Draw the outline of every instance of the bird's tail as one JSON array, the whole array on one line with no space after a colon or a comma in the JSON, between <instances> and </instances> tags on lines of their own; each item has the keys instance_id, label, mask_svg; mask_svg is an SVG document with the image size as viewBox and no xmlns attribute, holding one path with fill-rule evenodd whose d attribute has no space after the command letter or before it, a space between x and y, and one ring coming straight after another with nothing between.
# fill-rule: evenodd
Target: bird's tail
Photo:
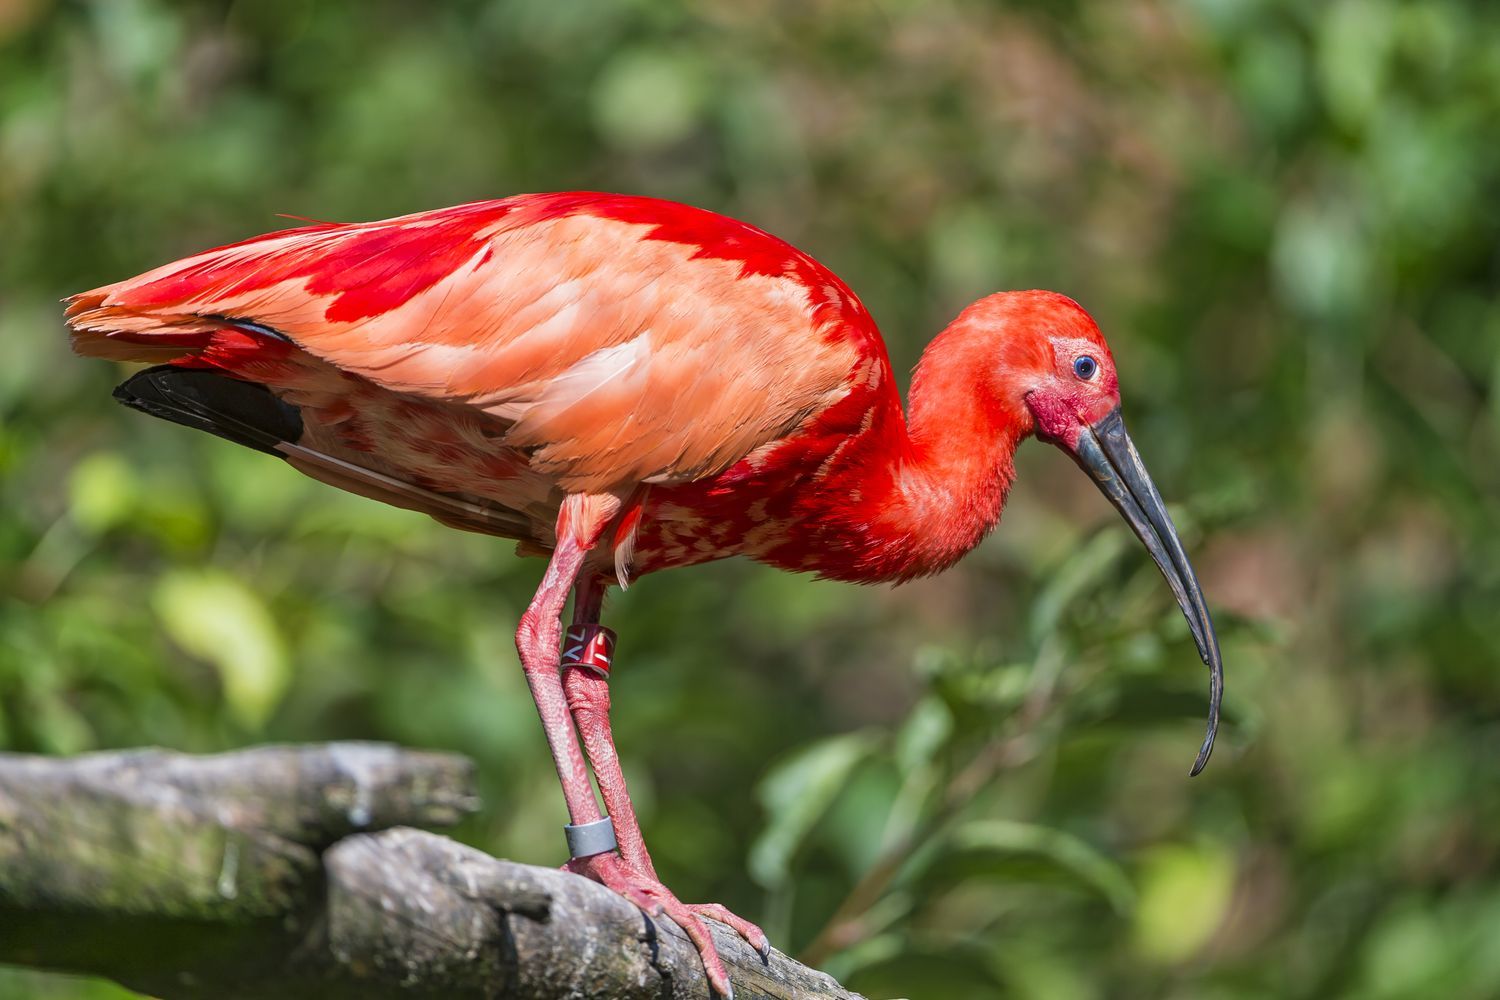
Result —
<instances>
[{"instance_id":1,"label":"bird's tail","mask_svg":"<svg viewBox=\"0 0 1500 1000\"><path fill-rule=\"evenodd\" d=\"M114 286L106 286L66 298L66 321L70 331L72 348L78 355L121 361L154 363L167 362L195 354L209 345L216 334L226 326L225 321L190 315L147 315L107 303L108 294Z\"/></svg>"}]
</instances>

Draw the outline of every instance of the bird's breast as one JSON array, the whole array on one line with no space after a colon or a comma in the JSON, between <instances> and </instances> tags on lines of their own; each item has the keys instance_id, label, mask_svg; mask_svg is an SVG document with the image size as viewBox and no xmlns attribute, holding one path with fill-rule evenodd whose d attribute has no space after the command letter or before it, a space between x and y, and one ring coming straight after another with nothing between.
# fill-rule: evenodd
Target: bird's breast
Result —
<instances>
[{"instance_id":1,"label":"bird's breast","mask_svg":"<svg viewBox=\"0 0 1500 1000\"><path fill-rule=\"evenodd\" d=\"M885 547L880 531L880 509L893 486L894 446L892 431L901 427L899 400L873 382L869 387L854 386L842 400L805 422L792 433L761 447L713 478L667 487L653 487L646 501L632 561L635 575L735 556L744 556L792 571L808 571L842 579L863 579L873 550Z\"/></svg>"}]
</instances>

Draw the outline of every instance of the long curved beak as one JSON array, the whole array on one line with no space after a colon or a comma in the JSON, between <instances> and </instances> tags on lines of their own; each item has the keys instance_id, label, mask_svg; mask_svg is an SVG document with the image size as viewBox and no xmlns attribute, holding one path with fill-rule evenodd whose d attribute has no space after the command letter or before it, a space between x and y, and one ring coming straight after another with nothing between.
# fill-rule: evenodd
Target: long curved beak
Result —
<instances>
[{"instance_id":1,"label":"long curved beak","mask_svg":"<svg viewBox=\"0 0 1500 1000\"><path fill-rule=\"evenodd\" d=\"M1213 624L1200 587L1164 503L1129 436L1118 407L1097 422L1083 429L1073 457L1122 515L1150 553L1171 588L1191 630L1201 657L1210 670L1210 712L1204 740L1190 775L1200 774L1211 755L1218 725L1223 687L1222 659Z\"/></svg>"}]
</instances>

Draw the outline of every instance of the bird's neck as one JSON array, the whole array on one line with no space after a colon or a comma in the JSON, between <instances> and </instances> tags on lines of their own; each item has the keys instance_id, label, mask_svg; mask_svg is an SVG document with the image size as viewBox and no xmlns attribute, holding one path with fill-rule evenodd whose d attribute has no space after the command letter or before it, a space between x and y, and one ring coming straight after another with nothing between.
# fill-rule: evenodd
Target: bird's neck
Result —
<instances>
[{"instance_id":1,"label":"bird's neck","mask_svg":"<svg viewBox=\"0 0 1500 1000\"><path fill-rule=\"evenodd\" d=\"M905 419L893 387L856 447L850 447L828 479L848 501L829 503L819 521L825 534L815 551L831 555L830 563L813 567L828 576L860 581L909 579L945 570L976 545L997 523L1014 475L1013 456L1018 443L1032 431L1031 417L1019 403L1013 410L996 403L992 388L983 384L995 362L983 340L968 335L960 319L929 344L913 376Z\"/></svg>"}]
</instances>

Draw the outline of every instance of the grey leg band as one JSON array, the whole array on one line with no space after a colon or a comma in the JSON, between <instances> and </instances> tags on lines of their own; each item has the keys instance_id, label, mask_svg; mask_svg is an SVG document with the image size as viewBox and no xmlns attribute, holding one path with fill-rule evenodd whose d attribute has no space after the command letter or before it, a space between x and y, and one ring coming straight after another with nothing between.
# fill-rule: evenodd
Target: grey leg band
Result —
<instances>
[{"instance_id":1,"label":"grey leg band","mask_svg":"<svg viewBox=\"0 0 1500 1000\"><path fill-rule=\"evenodd\" d=\"M564 830L571 858L583 858L615 850L618 846L612 821L608 816L599 820L579 825L565 825Z\"/></svg>"}]
</instances>

